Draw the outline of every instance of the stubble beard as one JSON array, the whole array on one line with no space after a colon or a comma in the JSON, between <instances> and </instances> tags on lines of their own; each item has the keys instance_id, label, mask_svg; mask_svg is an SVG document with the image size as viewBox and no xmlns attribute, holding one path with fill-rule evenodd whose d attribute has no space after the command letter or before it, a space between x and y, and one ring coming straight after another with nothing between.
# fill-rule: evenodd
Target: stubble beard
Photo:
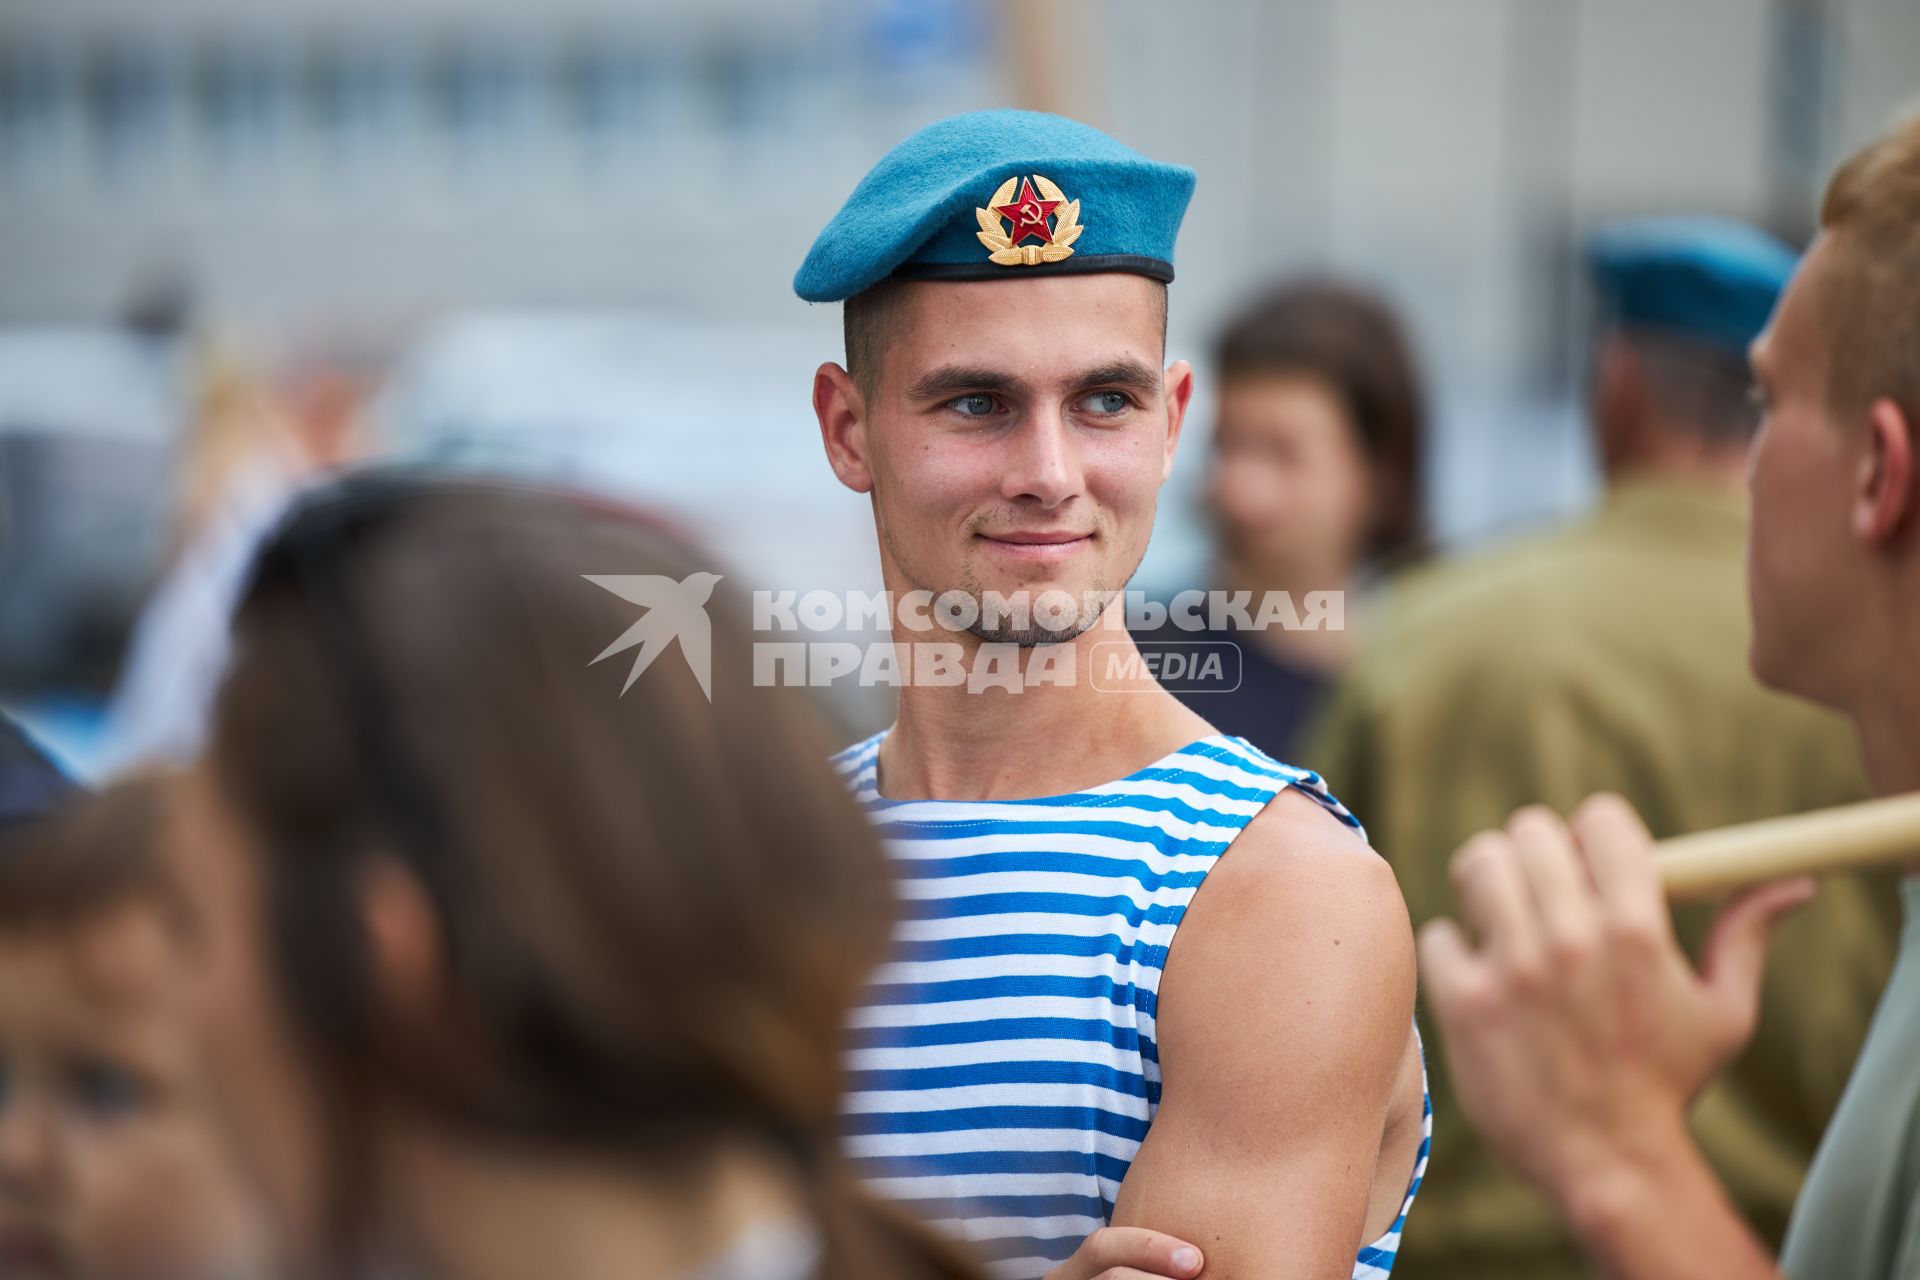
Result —
<instances>
[{"instance_id":1,"label":"stubble beard","mask_svg":"<svg viewBox=\"0 0 1920 1280\"><path fill-rule=\"evenodd\" d=\"M972 598L976 607L976 621L964 631L988 644L1009 644L1024 649L1071 642L1100 623L1108 607L1138 569L1139 557L1115 587L1106 575L1098 576L1077 595L1078 615L1065 627L1057 629L1039 625L1034 607L1037 597L1055 588L1037 590L1016 587L1014 596L1026 595L1026 626L1015 626L1003 610L994 620L997 625L987 625L986 596L993 590L982 585L970 564L962 573L958 584L939 588L909 570L886 520L878 521L880 537L893 564L911 580L913 590L921 591L936 599L949 590L958 591ZM1108 531L1104 521L1093 531L1096 538L1106 539Z\"/></svg>"}]
</instances>

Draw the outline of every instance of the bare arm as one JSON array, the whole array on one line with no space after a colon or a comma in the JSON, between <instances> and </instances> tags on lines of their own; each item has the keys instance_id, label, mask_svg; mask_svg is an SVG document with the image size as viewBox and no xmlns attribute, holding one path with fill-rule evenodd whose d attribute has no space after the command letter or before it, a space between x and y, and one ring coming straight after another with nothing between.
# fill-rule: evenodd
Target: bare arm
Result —
<instances>
[{"instance_id":1,"label":"bare arm","mask_svg":"<svg viewBox=\"0 0 1920 1280\"><path fill-rule=\"evenodd\" d=\"M1658 1153L1650 1151L1647 1167L1597 1170L1591 1185L1570 1196L1566 1208L1571 1226L1599 1276L1609 1280L1689 1280L1699 1274L1704 1259L1711 1259L1712 1273L1724 1280L1778 1280L1779 1274L1768 1253L1743 1220L1683 1126Z\"/></svg>"},{"instance_id":2,"label":"bare arm","mask_svg":"<svg viewBox=\"0 0 1920 1280\"><path fill-rule=\"evenodd\" d=\"M1376 1169L1409 1047L1415 983L1412 939L1405 910L1389 867L1308 798L1287 791L1256 818L1203 883L1176 935L1161 985L1157 1023L1164 1092L1156 1119L1119 1193L1114 1222L1152 1227L1198 1244L1206 1256L1206 1280L1347 1279L1363 1240Z\"/></svg>"}]
</instances>

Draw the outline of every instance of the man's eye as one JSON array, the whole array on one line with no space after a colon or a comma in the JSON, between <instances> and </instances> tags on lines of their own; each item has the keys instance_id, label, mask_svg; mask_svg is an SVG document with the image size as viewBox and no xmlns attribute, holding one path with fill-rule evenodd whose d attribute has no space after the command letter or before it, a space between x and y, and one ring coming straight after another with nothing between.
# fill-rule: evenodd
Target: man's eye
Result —
<instances>
[{"instance_id":1,"label":"man's eye","mask_svg":"<svg viewBox=\"0 0 1920 1280\"><path fill-rule=\"evenodd\" d=\"M1114 391L1099 391L1090 394L1082 400L1081 405L1084 410L1099 415L1111 415L1123 412L1130 406L1131 400L1125 393Z\"/></svg>"},{"instance_id":2,"label":"man's eye","mask_svg":"<svg viewBox=\"0 0 1920 1280\"><path fill-rule=\"evenodd\" d=\"M131 1071L115 1063L101 1059L76 1061L67 1070L67 1089L75 1106L92 1117L103 1119L120 1118L138 1109L146 1100L146 1085Z\"/></svg>"},{"instance_id":3,"label":"man's eye","mask_svg":"<svg viewBox=\"0 0 1920 1280\"><path fill-rule=\"evenodd\" d=\"M993 413L996 407L995 397L982 393L960 396L949 402L947 407L965 416L985 416Z\"/></svg>"}]
</instances>

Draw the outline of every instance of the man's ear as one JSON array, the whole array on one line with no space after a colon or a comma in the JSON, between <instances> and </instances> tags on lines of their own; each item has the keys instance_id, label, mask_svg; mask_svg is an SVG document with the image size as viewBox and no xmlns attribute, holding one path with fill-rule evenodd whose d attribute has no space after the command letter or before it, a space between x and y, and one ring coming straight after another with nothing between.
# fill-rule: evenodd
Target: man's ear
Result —
<instances>
[{"instance_id":1,"label":"man's ear","mask_svg":"<svg viewBox=\"0 0 1920 1280\"><path fill-rule=\"evenodd\" d=\"M1872 402L1867 412L1868 448L1862 460L1860 481L1854 503L1853 522L1856 534L1871 545L1881 546L1890 542L1914 522L1920 496L1915 490L1915 425L1892 399L1882 397Z\"/></svg>"},{"instance_id":2,"label":"man's ear","mask_svg":"<svg viewBox=\"0 0 1920 1280\"><path fill-rule=\"evenodd\" d=\"M416 874L390 859L380 857L360 874L358 889L359 904L369 947L371 978L380 1004L405 1016L439 1000L445 986L445 939L438 916L426 890Z\"/></svg>"},{"instance_id":3,"label":"man's ear","mask_svg":"<svg viewBox=\"0 0 1920 1280\"><path fill-rule=\"evenodd\" d=\"M815 375L812 399L827 456L836 475L845 486L857 493L869 493L873 487L873 475L867 433L867 406L858 384L846 370L837 364L829 362L820 366Z\"/></svg>"},{"instance_id":4,"label":"man's ear","mask_svg":"<svg viewBox=\"0 0 1920 1280\"><path fill-rule=\"evenodd\" d=\"M1162 480L1163 484L1171 473L1182 428L1194 388L1194 375L1190 363L1183 359L1169 366L1164 377L1165 395L1168 413L1168 426Z\"/></svg>"}]
</instances>

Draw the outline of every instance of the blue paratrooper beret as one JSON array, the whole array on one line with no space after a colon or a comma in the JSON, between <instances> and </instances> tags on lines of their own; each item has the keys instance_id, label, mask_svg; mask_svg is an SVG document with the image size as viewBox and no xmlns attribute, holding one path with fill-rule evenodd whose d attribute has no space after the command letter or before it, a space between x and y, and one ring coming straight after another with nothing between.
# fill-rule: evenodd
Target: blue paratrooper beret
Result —
<instances>
[{"instance_id":1,"label":"blue paratrooper beret","mask_svg":"<svg viewBox=\"0 0 1920 1280\"><path fill-rule=\"evenodd\" d=\"M1090 126L1060 116L1016 110L987 110L953 117L925 127L894 148L867 174L815 241L794 279L795 292L807 301L837 301L853 296L886 279L977 280L1023 275L1125 272L1171 281L1175 239L1196 180L1192 169L1151 161Z\"/></svg>"},{"instance_id":2,"label":"blue paratrooper beret","mask_svg":"<svg viewBox=\"0 0 1920 1280\"><path fill-rule=\"evenodd\" d=\"M1743 356L1765 325L1797 262L1796 255L1777 239L1743 222L1713 217L1670 217L1631 220L1611 225L1592 237L1588 256L1605 320L1622 328L1660 331L1721 347Z\"/></svg>"}]
</instances>

